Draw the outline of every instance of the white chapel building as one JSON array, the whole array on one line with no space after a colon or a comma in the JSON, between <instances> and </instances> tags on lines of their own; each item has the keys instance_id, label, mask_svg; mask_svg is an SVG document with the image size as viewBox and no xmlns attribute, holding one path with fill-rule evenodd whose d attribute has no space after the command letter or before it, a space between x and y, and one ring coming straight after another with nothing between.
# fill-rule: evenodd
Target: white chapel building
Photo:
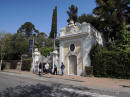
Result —
<instances>
[{"instance_id":1,"label":"white chapel building","mask_svg":"<svg viewBox=\"0 0 130 97\"><path fill-rule=\"evenodd\" d=\"M85 22L81 24L79 23L75 23L72 21L70 21L69 25L61 29L60 30L60 34L59 38L60 42L59 53L59 64L61 64L63 62L65 66L65 70L64 71L66 75L80 75L84 73L85 71L85 66L91 66L91 62L89 54L92 47L98 43L98 44L103 45L103 39L101 33L99 32L92 26L88 23Z\"/></svg>"}]
</instances>

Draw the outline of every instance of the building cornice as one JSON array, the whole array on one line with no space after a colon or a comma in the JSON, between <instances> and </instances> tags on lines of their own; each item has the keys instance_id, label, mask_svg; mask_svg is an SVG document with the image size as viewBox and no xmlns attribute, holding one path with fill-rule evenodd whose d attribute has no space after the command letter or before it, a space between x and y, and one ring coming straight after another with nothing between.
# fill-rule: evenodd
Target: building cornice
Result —
<instances>
[{"instance_id":1,"label":"building cornice","mask_svg":"<svg viewBox=\"0 0 130 97\"><path fill-rule=\"evenodd\" d=\"M85 37L89 35L89 33L85 32L81 33L71 34L69 36L69 34L65 36L58 37L57 39L59 40L63 40L75 38L80 37Z\"/></svg>"}]
</instances>

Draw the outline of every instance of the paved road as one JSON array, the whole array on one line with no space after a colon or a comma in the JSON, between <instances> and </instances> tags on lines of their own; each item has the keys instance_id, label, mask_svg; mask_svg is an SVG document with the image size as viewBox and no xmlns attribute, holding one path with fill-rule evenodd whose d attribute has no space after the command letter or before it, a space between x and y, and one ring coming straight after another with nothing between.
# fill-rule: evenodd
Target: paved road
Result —
<instances>
[{"instance_id":1,"label":"paved road","mask_svg":"<svg viewBox=\"0 0 130 97\"><path fill-rule=\"evenodd\" d=\"M116 92L104 91L100 90L90 89L86 87L81 86L81 83L83 82L79 82L74 80L68 80L58 79L52 78L40 77L36 75L20 74L10 73L4 72L0 72L0 97L130 97L130 94L128 93L120 92Z\"/></svg>"}]
</instances>

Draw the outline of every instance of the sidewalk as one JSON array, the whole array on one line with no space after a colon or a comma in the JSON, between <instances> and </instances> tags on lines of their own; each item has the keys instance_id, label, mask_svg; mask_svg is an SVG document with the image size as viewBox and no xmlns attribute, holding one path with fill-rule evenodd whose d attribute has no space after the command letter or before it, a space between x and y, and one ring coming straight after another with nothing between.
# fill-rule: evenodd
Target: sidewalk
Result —
<instances>
[{"instance_id":1,"label":"sidewalk","mask_svg":"<svg viewBox=\"0 0 130 97\"><path fill-rule=\"evenodd\" d=\"M62 79L66 80L77 81L82 82L80 83L84 86L90 87L88 88L101 89L115 90L122 91L130 91L130 80L122 79L106 78L89 77L76 76L68 75L70 76L66 75L62 76L60 75L56 75L46 74L42 76L44 77L51 78ZM20 74L28 74L35 75L31 72L21 71L15 70L5 70L3 71L8 72Z\"/></svg>"},{"instance_id":2,"label":"sidewalk","mask_svg":"<svg viewBox=\"0 0 130 97\"><path fill-rule=\"evenodd\" d=\"M108 90L113 91L123 91L130 92L130 80L122 79L107 78L104 78L90 77L74 76L70 75L69 76L67 75L62 76L60 75L52 75L48 74L43 76L47 77L56 78L62 79L75 80L83 83L80 83L84 86L86 86L93 89L95 89Z\"/></svg>"}]
</instances>

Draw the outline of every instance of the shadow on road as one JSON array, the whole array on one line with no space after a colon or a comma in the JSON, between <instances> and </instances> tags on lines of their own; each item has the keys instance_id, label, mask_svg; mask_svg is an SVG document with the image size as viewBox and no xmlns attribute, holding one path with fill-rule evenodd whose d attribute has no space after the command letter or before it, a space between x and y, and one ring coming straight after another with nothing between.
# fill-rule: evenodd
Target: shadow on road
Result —
<instances>
[{"instance_id":1,"label":"shadow on road","mask_svg":"<svg viewBox=\"0 0 130 97\"><path fill-rule=\"evenodd\" d=\"M50 86L48 86L41 84L35 84L37 85L32 85L18 86L11 88L12 87L5 89L7 90L5 90L1 92L0 93L0 97L90 97L92 96L83 95L72 92L64 91L60 88L63 88L59 85L61 84L54 84Z\"/></svg>"}]
</instances>

